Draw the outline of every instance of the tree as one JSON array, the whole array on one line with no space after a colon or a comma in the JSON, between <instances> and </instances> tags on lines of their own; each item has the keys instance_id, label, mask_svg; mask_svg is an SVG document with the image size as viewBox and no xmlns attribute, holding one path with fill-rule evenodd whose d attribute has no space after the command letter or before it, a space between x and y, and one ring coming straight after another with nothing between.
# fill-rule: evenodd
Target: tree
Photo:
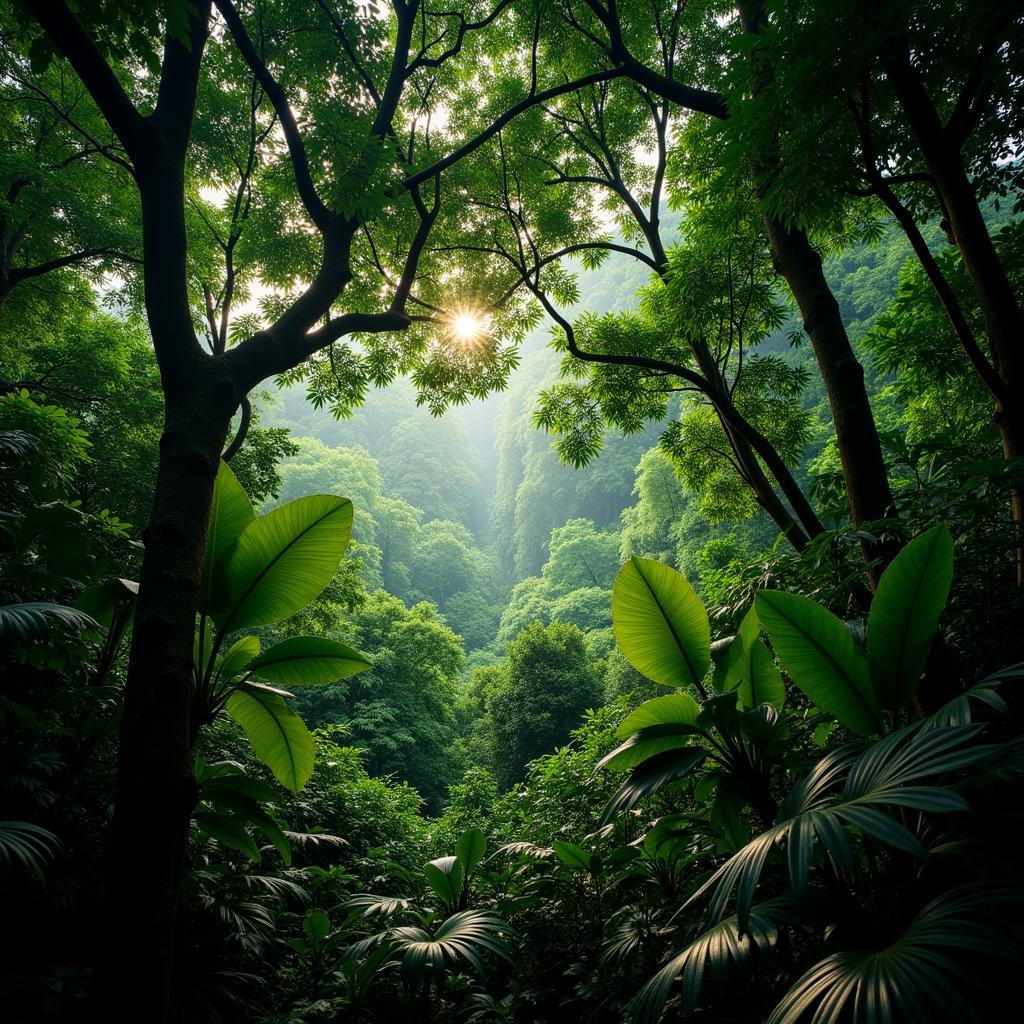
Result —
<instances>
[{"instance_id":1,"label":"tree","mask_svg":"<svg viewBox=\"0 0 1024 1024\"><path fill-rule=\"evenodd\" d=\"M354 742L365 750L368 771L375 776L394 775L414 786L432 811L438 810L453 769L448 750L454 735L457 683L465 658L460 638L446 625L435 607L423 601L410 609L396 597L377 590L351 616L339 634L347 642L364 644L373 651L374 667L349 685L304 692L300 706L314 725L345 724Z\"/></svg>"},{"instance_id":2,"label":"tree","mask_svg":"<svg viewBox=\"0 0 1024 1024\"><path fill-rule=\"evenodd\" d=\"M380 497L375 505L374 514L375 529L374 542L381 552L381 573L384 586L389 592L403 596L411 587L411 569L415 547L415 542L423 515L422 511L397 498Z\"/></svg>"},{"instance_id":3,"label":"tree","mask_svg":"<svg viewBox=\"0 0 1024 1024\"><path fill-rule=\"evenodd\" d=\"M65 270L97 282L103 273L130 270L137 259L140 242L137 226L138 206L125 156L111 129L87 100L82 83L53 66L40 73L17 44L17 23L8 9L0 18L2 114L0 118L0 316L10 315L8 304L16 292L21 299L15 312L18 318L24 315L24 307L40 301L26 285L42 288L51 299L68 286Z\"/></svg>"},{"instance_id":4,"label":"tree","mask_svg":"<svg viewBox=\"0 0 1024 1024\"><path fill-rule=\"evenodd\" d=\"M617 534L607 531L598 531L589 520L577 518L568 520L564 526L554 529L550 539L548 560L542 570L542 576L549 586L554 597L562 596L572 591L587 587L609 589L619 566L619 542Z\"/></svg>"},{"instance_id":5,"label":"tree","mask_svg":"<svg viewBox=\"0 0 1024 1024\"><path fill-rule=\"evenodd\" d=\"M905 235L939 303L954 338L993 400L1006 459L1023 452L1022 367L1015 339L1024 331L1019 285L999 241L989 201L1006 197L1018 186L1019 172L1014 159L1020 139L1020 20L1012 4L996 4L983 16L954 3L889 5L882 19L869 18L858 4L807 4L783 14L774 10L761 26L778 73L771 109L796 127L783 142L772 188L776 207L797 200L817 223L854 204L871 204L885 211ZM928 235L928 222L939 222L958 257L955 263L937 258ZM803 147L810 138L826 141L830 158L810 162ZM842 45L845 59L830 75L820 66L820 57ZM1018 527L1024 510L1019 497L1013 501ZM1024 549L1018 552L1018 576L1024 571ZM799 69L789 57L799 53Z\"/></svg>"},{"instance_id":6,"label":"tree","mask_svg":"<svg viewBox=\"0 0 1024 1024\"><path fill-rule=\"evenodd\" d=\"M534 622L546 623L550 622L552 598L550 587L542 577L532 576L520 581L513 589L508 602L502 613L495 644L503 650L525 629Z\"/></svg>"},{"instance_id":7,"label":"tree","mask_svg":"<svg viewBox=\"0 0 1024 1024\"><path fill-rule=\"evenodd\" d=\"M289 5L253 12L216 0L222 26L209 50L211 2L170 6L164 19L145 8L106 6L76 13L65 3L28 1L27 43L43 62L55 52L67 60L122 148L141 201L144 303L165 396L165 417L151 522L142 570L121 731L110 889L112 937L106 971L107 998L142 1021L166 1018L172 942L189 814L195 799L188 730L192 632L214 478L233 414L252 389L269 376L291 373L320 351L331 349L307 372L334 377L348 405L361 401L368 382L387 383L399 365L419 367L421 386L439 407L450 393L482 392L502 380L512 364L501 324L473 358L446 343L443 318L424 351L424 328L412 331L413 346L404 354L369 337L439 318L406 311L427 238L441 212L441 174L495 131L475 124L463 145L438 162L420 90L432 91L461 51L468 35L502 15L504 2L476 22L396 1L389 21L321 6L301 14L304 32L293 32L297 12ZM222 53L229 37L244 66L249 88L264 94L281 130L261 138L268 156L251 187L280 240L264 269L283 289L268 299L257 322L237 324L238 344L206 353L199 341L190 293L192 247L186 229L188 192L202 172L189 148L204 83L223 81ZM512 100L502 114L506 118L576 85L565 81ZM338 340L356 331L369 336L361 356ZM428 286L419 309L443 309L444 297ZM251 107L231 131L248 136L254 125ZM348 312L335 315L335 305L347 288L353 301ZM141 899L151 909L142 928L134 911ZM140 843L152 852L143 864L137 856ZM253 172L243 165L232 178L236 182Z\"/></svg>"},{"instance_id":8,"label":"tree","mask_svg":"<svg viewBox=\"0 0 1024 1024\"><path fill-rule=\"evenodd\" d=\"M417 536L411 566L413 587L435 601L443 612L449 599L453 594L471 587L477 573L476 552L470 532L456 523L443 520L436 520L424 524Z\"/></svg>"},{"instance_id":9,"label":"tree","mask_svg":"<svg viewBox=\"0 0 1024 1024\"><path fill-rule=\"evenodd\" d=\"M622 516L621 555L623 559L637 554L672 563L674 559L675 542L672 533L672 527L688 504L688 498L672 465L661 451L654 449L643 455L636 469L636 480L633 493L637 496L636 504L624 510Z\"/></svg>"},{"instance_id":10,"label":"tree","mask_svg":"<svg viewBox=\"0 0 1024 1024\"><path fill-rule=\"evenodd\" d=\"M533 115L509 131L508 143L499 147L500 162L482 177L493 193L476 204L493 214L492 241L485 247L467 239L466 249L491 256L497 273L504 271L510 293L525 286L565 337L557 346L568 354L562 375L585 383L564 383L543 394L535 422L561 436L557 447L564 460L579 467L599 452L606 424L635 434L646 421L664 419L672 393L684 390L698 393L716 409L736 471L798 549L822 526L771 440L738 409L733 397L743 365L744 346L756 345L779 320L781 310L763 279L768 264L766 246L754 231L752 244L746 244L750 215L743 202L715 205L716 218L687 218L690 260L710 279L719 267L717 288L701 281L699 309L686 308L697 273L681 270L677 251L670 251L661 229L661 207L668 160L668 104L641 89L602 83ZM560 263L567 257L577 257L593 268L611 252L632 257L672 289L672 279L687 278L673 292L675 303L662 303L646 324L630 314L587 317L574 324L558 309L579 299L575 282ZM598 203L616 217L627 245L607 239L594 211ZM654 174L634 157L638 137L655 152ZM782 489L783 500L774 492L772 479Z\"/></svg>"},{"instance_id":11,"label":"tree","mask_svg":"<svg viewBox=\"0 0 1024 1024\"><path fill-rule=\"evenodd\" d=\"M435 418L424 411L397 424L392 431L388 449L380 461L393 495L423 510L424 520L448 520L472 528L476 523L476 507L480 490L478 458L464 422L453 417Z\"/></svg>"},{"instance_id":12,"label":"tree","mask_svg":"<svg viewBox=\"0 0 1024 1024\"><path fill-rule=\"evenodd\" d=\"M357 510L354 521L353 537L361 543L375 544L376 527L374 513L382 488L382 480L378 464L365 450L357 448L330 448L314 438L300 438L297 453L282 465L280 501L287 501L294 497L317 493L342 493L350 495Z\"/></svg>"},{"instance_id":13,"label":"tree","mask_svg":"<svg viewBox=\"0 0 1024 1024\"><path fill-rule=\"evenodd\" d=\"M783 217L765 201L779 137L786 126L767 117L751 123L749 108L765 95L773 73L770 57L759 45L764 19L759 0L743 4L737 19L723 20L709 7L682 18L687 5L675 3L664 17L652 20L645 6L587 1L581 10L568 3L554 33L560 52L619 71L643 89L667 101L671 109L690 111L712 119L733 143L718 148L735 162L736 182L742 175L753 183L774 265L787 282L802 315L826 389L835 426L851 519L855 525L884 519L892 511L892 499L881 447L859 365L822 269L822 260L801 223L799 210L787 210ZM877 546L865 541L865 557L874 557ZM730 42L745 34L747 46L735 47ZM892 553L883 543L879 553L887 557ZM728 60L724 55L731 46L735 56Z\"/></svg>"},{"instance_id":14,"label":"tree","mask_svg":"<svg viewBox=\"0 0 1024 1024\"><path fill-rule=\"evenodd\" d=\"M493 680L485 695L485 706L493 735L494 775L500 786L507 788L517 780L526 764L545 753L549 753L568 739L570 731L579 724L584 711L601 703L599 677L589 659L582 631L572 624L557 623L547 626L535 622L521 632L509 646L500 678Z\"/></svg>"}]
</instances>

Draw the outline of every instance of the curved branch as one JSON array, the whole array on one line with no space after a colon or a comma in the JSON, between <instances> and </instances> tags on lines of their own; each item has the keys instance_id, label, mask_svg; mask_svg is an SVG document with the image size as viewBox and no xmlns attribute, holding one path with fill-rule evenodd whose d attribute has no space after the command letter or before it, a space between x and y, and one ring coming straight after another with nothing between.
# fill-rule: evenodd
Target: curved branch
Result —
<instances>
[{"instance_id":1,"label":"curved branch","mask_svg":"<svg viewBox=\"0 0 1024 1024\"><path fill-rule=\"evenodd\" d=\"M133 161L137 163L144 142L143 133L145 122L93 40L63 0L25 0L25 6L72 66Z\"/></svg>"},{"instance_id":2,"label":"curved branch","mask_svg":"<svg viewBox=\"0 0 1024 1024\"><path fill-rule=\"evenodd\" d=\"M579 251L588 250L604 250L617 252L630 256L647 265L656 273L660 273L662 269L654 259L640 250L631 247L609 242L587 242L568 246L539 260L531 267L522 273L521 277L502 294L497 304L501 305L509 299L515 290L525 283L546 265Z\"/></svg>"},{"instance_id":3,"label":"curved branch","mask_svg":"<svg viewBox=\"0 0 1024 1024\"><path fill-rule=\"evenodd\" d=\"M249 430L252 419L252 408L250 398L246 394L240 401L241 420L234 437L221 456L224 462L229 462L238 452L242 446Z\"/></svg>"},{"instance_id":4,"label":"curved branch","mask_svg":"<svg viewBox=\"0 0 1024 1024\"><path fill-rule=\"evenodd\" d=\"M280 85L257 53L240 16L230 0L215 0L216 5L224 20L244 60L270 100L280 121L292 162L296 186L304 206L315 226L322 231L328 227L334 216L320 198L311 175L308 157L295 116Z\"/></svg>"},{"instance_id":5,"label":"curved branch","mask_svg":"<svg viewBox=\"0 0 1024 1024\"><path fill-rule=\"evenodd\" d=\"M626 73L625 68L614 68L585 76L528 96L508 109L485 129L447 156L406 178L402 184L409 189L428 180L459 161L495 136L507 124L523 112L556 97L572 92L590 85L623 77Z\"/></svg>"},{"instance_id":6,"label":"curved branch","mask_svg":"<svg viewBox=\"0 0 1024 1024\"><path fill-rule=\"evenodd\" d=\"M64 255L34 266L13 267L8 274L12 285L19 283L24 280L44 275L58 269L100 257L118 255L117 251L109 248L99 248L95 249L86 249Z\"/></svg>"},{"instance_id":7,"label":"curved branch","mask_svg":"<svg viewBox=\"0 0 1024 1024\"><path fill-rule=\"evenodd\" d=\"M407 77L422 67L437 68L461 51L465 36L469 32L487 27L509 6L512 0L500 0L490 14L477 22L467 22L464 15L459 12L439 12L437 16L458 18L459 24L455 41L451 46L436 57L430 57L426 55L432 47L443 41L447 30L439 37L422 49L406 69Z\"/></svg>"}]
</instances>

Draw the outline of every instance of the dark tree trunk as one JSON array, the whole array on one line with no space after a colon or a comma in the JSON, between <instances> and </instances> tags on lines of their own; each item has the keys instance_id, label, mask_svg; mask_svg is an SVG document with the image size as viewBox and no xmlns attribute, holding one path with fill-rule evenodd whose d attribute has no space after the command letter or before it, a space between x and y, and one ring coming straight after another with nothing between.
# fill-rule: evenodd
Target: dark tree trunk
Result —
<instances>
[{"instance_id":1,"label":"dark tree trunk","mask_svg":"<svg viewBox=\"0 0 1024 1024\"><path fill-rule=\"evenodd\" d=\"M889 517L894 509L881 445L864 382L864 373L851 344L836 301L823 272L822 259L803 230L788 226L767 210L762 211L776 270L785 278L801 312L805 331L811 342L827 394L835 428L851 521L854 528ZM897 541L862 542L872 587L876 584L882 569L898 550ZM744 32L753 35L759 32L764 17L761 0L745 0L739 5ZM754 154L754 188L761 198L777 155L770 151ZM751 56L754 62L753 89L755 94L773 78L773 69L764 55L756 52Z\"/></svg>"},{"instance_id":2,"label":"dark tree trunk","mask_svg":"<svg viewBox=\"0 0 1024 1024\"><path fill-rule=\"evenodd\" d=\"M856 528L868 521L882 519L891 514L893 502L880 442L864 382L864 371L854 352L841 318L838 304L824 275L821 258L803 231L785 226L775 217L766 214L765 221L776 267L788 283L803 317L804 328L811 342L830 404L843 470L852 523Z\"/></svg>"},{"instance_id":3,"label":"dark tree trunk","mask_svg":"<svg viewBox=\"0 0 1024 1024\"><path fill-rule=\"evenodd\" d=\"M1024 456L1024 314L988 230L975 191L963 162L960 139L942 121L917 69L913 66L905 40L901 40L886 62L886 72L923 155L948 221L949 229L976 294L985 322L990 350L1000 389L996 396L996 419L1006 459ZM1024 585L1024 496L1016 490L1011 501L1017 534L1017 581Z\"/></svg>"},{"instance_id":4,"label":"dark tree trunk","mask_svg":"<svg viewBox=\"0 0 1024 1024\"><path fill-rule=\"evenodd\" d=\"M190 818L197 794L192 767L190 733L192 686L192 652L197 598L214 479L234 405L234 388L226 381L201 380L189 395L167 405L152 516L144 535L145 547L122 717L108 887L107 954L101 963L98 987L104 1011L116 1021L161 1022L167 1019L170 995L173 942Z\"/></svg>"}]
</instances>

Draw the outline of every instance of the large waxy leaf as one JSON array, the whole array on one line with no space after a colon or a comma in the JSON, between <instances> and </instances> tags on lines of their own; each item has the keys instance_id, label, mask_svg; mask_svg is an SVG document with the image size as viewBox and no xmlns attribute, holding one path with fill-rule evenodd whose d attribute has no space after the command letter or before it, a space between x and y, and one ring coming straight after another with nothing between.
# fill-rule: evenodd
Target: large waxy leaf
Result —
<instances>
[{"instance_id":1,"label":"large waxy leaf","mask_svg":"<svg viewBox=\"0 0 1024 1024\"><path fill-rule=\"evenodd\" d=\"M633 769L654 757L667 751L688 747L692 742L694 735L702 732L701 728L685 723L646 727L637 731L624 743L603 757L595 767L599 769L622 770Z\"/></svg>"},{"instance_id":2,"label":"large waxy leaf","mask_svg":"<svg viewBox=\"0 0 1024 1024\"><path fill-rule=\"evenodd\" d=\"M223 845L243 853L251 859L258 862L262 860L262 854L258 845L246 829L243 821L232 815L218 812L198 811L192 817L201 831L215 839Z\"/></svg>"},{"instance_id":3,"label":"large waxy leaf","mask_svg":"<svg viewBox=\"0 0 1024 1024\"><path fill-rule=\"evenodd\" d=\"M257 757L267 765L281 784L293 792L300 792L312 772L314 761L314 745L312 737L301 718L292 711L280 696L266 691L242 689L232 694L227 701L227 712L242 726Z\"/></svg>"},{"instance_id":4,"label":"large waxy leaf","mask_svg":"<svg viewBox=\"0 0 1024 1024\"><path fill-rule=\"evenodd\" d=\"M677 693L651 699L643 703L624 719L616 731L616 737L625 738L642 729L654 726L684 723L690 725L696 724L700 711L700 706L689 694Z\"/></svg>"},{"instance_id":5,"label":"large waxy leaf","mask_svg":"<svg viewBox=\"0 0 1024 1024\"><path fill-rule=\"evenodd\" d=\"M785 684L770 652L758 637L744 653L740 675L739 694L742 704L747 707L757 707L763 704L768 704L780 711L785 704Z\"/></svg>"},{"instance_id":6,"label":"large waxy leaf","mask_svg":"<svg viewBox=\"0 0 1024 1024\"><path fill-rule=\"evenodd\" d=\"M317 908L307 911L302 923L303 931L311 944L316 947L325 940L330 933L331 925L330 919L326 912Z\"/></svg>"},{"instance_id":7,"label":"large waxy leaf","mask_svg":"<svg viewBox=\"0 0 1024 1024\"><path fill-rule=\"evenodd\" d=\"M255 636L245 636L236 641L224 656L219 665L219 671L222 678L229 679L244 672L251 661L260 653L260 639Z\"/></svg>"},{"instance_id":8,"label":"large waxy leaf","mask_svg":"<svg viewBox=\"0 0 1024 1024\"><path fill-rule=\"evenodd\" d=\"M127 614L129 618L137 599L139 587L137 582L121 578L111 578L101 583L86 588L75 602L74 607L95 619L105 629L110 629L116 618Z\"/></svg>"},{"instance_id":9,"label":"large waxy leaf","mask_svg":"<svg viewBox=\"0 0 1024 1024\"><path fill-rule=\"evenodd\" d=\"M471 874L486 852L486 838L480 829L475 827L466 830L460 837L456 845L456 856L461 865L466 876Z\"/></svg>"},{"instance_id":10,"label":"large waxy leaf","mask_svg":"<svg viewBox=\"0 0 1024 1024\"><path fill-rule=\"evenodd\" d=\"M353 515L352 503L347 499L331 495L314 495L297 499L279 507L249 524L218 566L217 591L224 594L224 600L218 600L215 618L223 631L275 623L298 612L318 596L336 572L349 539Z\"/></svg>"},{"instance_id":11,"label":"large waxy leaf","mask_svg":"<svg viewBox=\"0 0 1024 1024\"><path fill-rule=\"evenodd\" d=\"M868 621L868 647L875 692L881 705L890 708L905 706L913 699L951 585L953 569L953 539L946 525L939 525L916 538L904 547L884 572L871 605Z\"/></svg>"},{"instance_id":12,"label":"large waxy leaf","mask_svg":"<svg viewBox=\"0 0 1024 1024\"><path fill-rule=\"evenodd\" d=\"M866 736L879 734L881 727L866 658L856 646L852 634L838 618L816 603L799 595L773 591L761 591L756 598L757 613L771 639L773 647L793 681L813 703L834 716L849 729Z\"/></svg>"},{"instance_id":13,"label":"large waxy leaf","mask_svg":"<svg viewBox=\"0 0 1024 1024\"><path fill-rule=\"evenodd\" d=\"M567 841L555 839L552 844L555 854L563 865L573 870L588 871L591 863L591 854L580 846Z\"/></svg>"},{"instance_id":14,"label":"large waxy leaf","mask_svg":"<svg viewBox=\"0 0 1024 1024\"><path fill-rule=\"evenodd\" d=\"M424 865L423 872L432 889L443 902L454 907L458 902L463 880L463 867L456 856L448 856L433 860Z\"/></svg>"},{"instance_id":15,"label":"large waxy leaf","mask_svg":"<svg viewBox=\"0 0 1024 1024\"><path fill-rule=\"evenodd\" d=\"M372 662L364 655L347 645L326 637L300 636L286 639L265 651L249 663L248 670L258 677L282 686L322 685L353 676L372 667Z\"/></svg>"},{"instance_id":16,"label":"large waxy leaf","mask_svg":"<svg viewBox=\"0 0 1024 1024\"><path fill-rule=\"evenodd\" d=\"M221 461L215 483L198 600L198 611L202 614L210 614L217 609L211 606L215 601L214 589L215 569L218 562L241 535L247 526L256 519L249 497L226 462Z\"/></svg>"},{"instance_id":17,"label":"large waxy leaf","mask_svg":"<svg viewBox=\"0 0 1024 1024\"><path fill-rule=\"evenodd\" d=\"M697 723L702 709L689 694L676 693L646 701L623 721L616 732L617 737L629 738L599 761L597 767L615 770L627 770L635 768L656 755L690 745L694 736L704 731Z\"/></svg>"},{"instance_id":18,"label":"large waxy leaf","mask_svg":"<svg viewBox=\"0 0 1024 1024\"><path fill-rule=\"evenodd\" d=\"M735 688L739 682L745 653L760 636L761 625L753 605L744 616L735 636L717 641L711 646L715 663L712 687L719 691L727 691Z\"/></svg>"},{"instance_id":19,"label":"large waxy leaf","mask_svg":"<svg viewBox=\"0 0 1024 1024\"><path fill-rule=\"evenodd\" d=\"M706 610L687 580L675 570L654 560L634 556L620 570L613 586L612 603L613 630L620 649L635 668L656 682L672 686L699 685L710 664L710 628Z\"/></svg>"},{"instance_id":20,"label":"large waxy leaf","mask_svg":"<svg viewBox=\"0 0 1024 1024\"><path fill-rule=\"evenodd\" d=\"M603 826L619 814L630 810L640 800L657 792L665 786L687 777L707 759L707 752L701 747L687 746L669 750L649 756L632 770L629 777L619 788L603 810L600 821Z\"/></svg>"}]
</instances>

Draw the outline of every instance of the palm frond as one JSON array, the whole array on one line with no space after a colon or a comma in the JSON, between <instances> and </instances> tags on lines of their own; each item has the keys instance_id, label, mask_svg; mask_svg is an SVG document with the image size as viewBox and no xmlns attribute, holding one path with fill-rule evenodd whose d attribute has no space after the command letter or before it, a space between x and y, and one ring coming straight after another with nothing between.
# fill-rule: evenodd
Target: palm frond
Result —
<instances>
[{"instance_id":1,"label":"palm frond","mask_svg":"<svg viewBox=\"0 0 1024 1024\"><path fill-rule=\"evenodd\" d=\"M514 935L513 930L495 915L477 910L469 910L454 914L445 919L432 933L423 927L407 926L394 929L388 935L402 959L402 976L408 987L416 987L421 981L428 971L438 989L443 985L445 974L449 968L465 963L481 976L485 973L482 953L491 952L511 962L511 958L502 938L503 934Z\"/></svg>"},{"instance_id":2,"label":"palm frond","mask_svg":"<svg viewBox=\"0 0 1024 1024\"><path fill-rule=\"evenodd\" d=\"M342 904L342 909L349 910L361 910L360 916L366 918L377 916L384 917L391 917L401 912L408 910L411 904L410 899L391 896L385 896L373 894L358 894L351 897Z\"/></svg>"},{"instance_id":3,"label":"palm frond","mask_svg":"<svg viewBox=\"0 0 1024 1024\"><path fill-rule=\"evenodd\" d=\"M0 641L6 644L38 642L50 639L53 624L71 630L100 629L99 625L92 617L77 609L50 602L26 602L0 606Z\"/></svg>"},{"instance_id":4,"label":"palm frond","mask_svg":"<svg viewBox=\"0 0 1024 1024\"><path fill-rule=\"evenodd\" d=\"M746 967L755 950L765 952L777 942L779 924L790 919L787 899L773 899L750 910L745 930L741 931L738 918L735 914L716 923L698 936L647 982L631 1004L630 1011L634 1019L650 1024L658 1020L675 984L681 980L684 1012L691 1013L697 1007L705 975L709 970L716 983L723 984L732 969Z\"/></svg>"},{"instance_id":5,"label":"palm frond","mask_svg":"<svg viewBox=\"0 0 1024 1024\"><path fill-rule=\"evenodd\" d=\"M997 912L1008 904L1024 902L1024 890L967 886L943 894L925 907L896 941L881 949L840 951L817 963L794 984L770 1015L765 1024L794 1024L809 1019L816 1024L838 1024L846 1020L858 1024L933 1024L938 1021L981 1022L991 1020L991 1005L984 997L972 1001L967 995L971 986L985 992L986 981L964 955L965 951L1005 960L1019 959L1022 949L1005 939L1006 930L998 926Z\"/></svg>"},{"instance_id":6,"label":"palm frond","mask_svg":"<svg viewBox=\"0 0 1024 1024\"><path fill-rule=\"evenodd\" d=\"M861 752L857 747L840 748L821 759L790 793L779 810L777 823L738 851L691 896L684 908L711 894L709 909L712 921L721 919L734 889L737 894L737 913L742 931L763 869L775 846L785 843L791 886L797 894L806 889L816 841L845 871L853 870L853 856L847 830L856 828L899 850L923 857L926 851L916 835L882 808L899 807L926 813L946 813L968 809L962 797L947 788L919 783L987 759L997 748L990 745L968 745L983 727L975 725L926 730L917 725L893 733Z\"/></svg>"},{"instance_id":7,"label":"palm frond","mask_svg":"<svg viewBox=\"0 0 1024 1024\"><path fill-rule=\"evenodd\" d=\"M22 430L12 429L0 431L0 459L7 460L21 459L39 451L39 443L36 437Z\"/></svg>"},{"instance_id":8,"label":"palm frond","mask_svg":"<svg viewBox=\"0 0 1024 1024\"><path fill-rule=\"evenodd\" d=\"M38 881L44 880L43 870L46 864L57 857L64 850L61 842L56 835L46 829L28 822L9 820L0 822L0 867L5 875L26 874Z\"/></svg>"}]
</instances>

